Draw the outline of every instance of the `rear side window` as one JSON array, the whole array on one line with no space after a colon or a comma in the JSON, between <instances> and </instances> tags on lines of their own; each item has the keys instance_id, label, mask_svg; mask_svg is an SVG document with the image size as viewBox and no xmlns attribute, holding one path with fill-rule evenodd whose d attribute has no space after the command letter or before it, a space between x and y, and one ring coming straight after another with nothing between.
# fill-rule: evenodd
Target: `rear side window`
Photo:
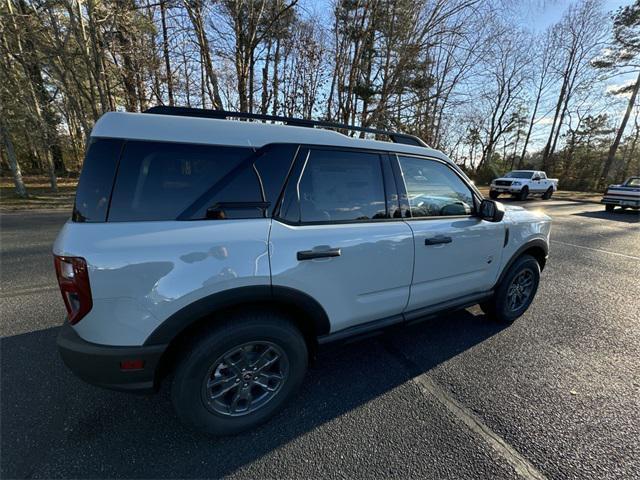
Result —
<instances>
[{"instance_id":1,"label":"rear side window","mask_svg":"<svg viewBox=\"0 0 640 480\"><path fill-rule=\"evenodd\" d=\"M326 222L362 221L388 217L386 209L384 185L380 155L369 153L311 149L298 184L298 202L289 202L283 218L291 221L307 223Z\"/></svg>"},{"instance_id":2,"label":"rear side window","mask_svg":"<svg viewBox=\"0 0 640 480\"><path fill-rule=\"evenodd\" d=\"M221 201L228 204L248 202L263 202L263 195L259 180L252 161L254 150L250 148L140 141L127 141L121 158L108 215L108 221L192 220L208 218L249 218L263 216L263 211L255 208L221 208Z\"/></svg>"},{"instance_id":3,"label":"rear side window","mask_svg":"<svg viewBox=\"0 0 640 480\"><path fill-rule=\"evenodd\" d=\"M119 139L98 139L90 140L77 187L72 220L76 222L102 222L106 221L109 202L123 141Z\"/></svg>"}]
</instances>

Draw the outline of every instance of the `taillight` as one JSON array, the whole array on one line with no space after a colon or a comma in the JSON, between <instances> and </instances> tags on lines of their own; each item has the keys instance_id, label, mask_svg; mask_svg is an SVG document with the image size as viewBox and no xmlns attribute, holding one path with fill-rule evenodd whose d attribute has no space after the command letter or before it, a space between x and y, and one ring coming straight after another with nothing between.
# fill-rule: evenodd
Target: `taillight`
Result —
<instances>
[{"instance_id":1,"label":"taillight","mask_svg":"<svg viewBox=\"0 0 640 480\"><path fill-rule=\"evenodd\" d=\"M58 281L62 295L68 314L69 323L73 325L80 321L92 308L92 299L87 267L86 261L80 257L67 257L54 255L54 262Z\"/></svg>"}]
</instances>

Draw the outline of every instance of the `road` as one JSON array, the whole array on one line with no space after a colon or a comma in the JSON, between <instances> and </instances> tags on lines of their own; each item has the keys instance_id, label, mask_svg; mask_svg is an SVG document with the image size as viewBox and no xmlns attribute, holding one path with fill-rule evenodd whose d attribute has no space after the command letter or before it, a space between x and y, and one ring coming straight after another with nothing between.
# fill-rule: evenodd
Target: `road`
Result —
<instances>
[{"instance_id":1,"label":"road","mask_svg":"<svg viewBox=\"0 0 640 480\"><path fill-rule=\"evenodd\" d=\"M553 217L551 255L536 299L527 313L507 329L491 322L476 307L355 343L323 350L295 400L274 420L252 432L232 438L211 439L183 428L173 414L166 386L156 396L137 396L103 390L82 383L64 368L55 348L55 339L64 311L53 273L50 246L66 216L59 214L9 214L1 216L2 254L0 429L0 477L5 478L47 477L190 478L229 476L243 478L389 477L462 478L639 478L640 466L640 217L635 213L606 214L600 205L554 200L546 202L526 201L526 208L544 210Z\"/></svg>"}]
</instances>

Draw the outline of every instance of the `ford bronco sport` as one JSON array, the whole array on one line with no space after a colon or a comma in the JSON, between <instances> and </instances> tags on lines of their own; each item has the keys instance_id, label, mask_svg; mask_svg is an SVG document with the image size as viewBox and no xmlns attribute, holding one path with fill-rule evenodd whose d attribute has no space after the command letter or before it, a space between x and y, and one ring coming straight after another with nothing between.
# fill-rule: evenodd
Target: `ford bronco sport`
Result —
<instances>
[{"instance_id":1,"label":"ford bronco sport","mask_svg":"<svg viewBox=\"0 0 640 480\"><path fill-rule=\"evenodd\" d=\"M479 303L484 312L501 322L512 322L526 311L534 297L547 258L550 223L548 216L484 199L460 169L444 155L409 135L295 119L173 107L156 107L145 113L107 113L96 123L91 136L71 218L62 229L53 248L56 272L68 317L58 336L58 345L64 362L77 376L98 386L131 391L153 391L163 379L172 378L171 393L177 415L188 424L210 434L230 434L246 430L273 416L302 383L308 361L320 345ZM392 141L359 139L331 130L336 127L385 135ZM279 125L249 120L278 120Z\"/></svg>"}]
</instances>

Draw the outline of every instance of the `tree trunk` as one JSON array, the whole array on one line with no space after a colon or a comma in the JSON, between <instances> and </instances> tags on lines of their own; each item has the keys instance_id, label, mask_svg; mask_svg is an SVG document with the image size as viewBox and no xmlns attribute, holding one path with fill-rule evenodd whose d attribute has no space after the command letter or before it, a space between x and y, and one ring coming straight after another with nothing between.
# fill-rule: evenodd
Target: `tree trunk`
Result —
<instances>
[{"instance_id":1,"label":"tree trunk","mask_svg":"<svg viewBox=\"0 0 640 480\"><path fill-rule=\"evenodd\" d=\"M10 168L15 186L16 194L22 198L27 198L28 194L22 178L21 170L16 156L14 147L4 123L4 119L0 117L0 137L7 153L9 166Z\"/></svg>"},{"instance_id":2,"label":"tree trunk","mask_svg":"<svg viewBox=\"0 0 640 480\"><path fill-rule=\"evenodd\" d=\"M636 81L624 115L622 121L615 138L611 146L601 175L599 184L604 185L607 181L610 169L613 162L622 137L626 128L626 126L632 110L634 106L640 85L640 72Z\"/></svg>"},{"instance_id":3,"label":"tree trunk","mask_svg":"<svg viewBox=\"0 0 640 480\"><path fill-rule=\"evenodd\" d=\"M272 115L277 115L279 107L278 101L279 97L279 71L280 53L280 49L281 43L280 38L276 38L276 46L273 63L272 86L273 98L272 111Z\"/></svg>"},{"instance_id":4,"label":"tree trunk","mask_svg":"<svg viewBox=\"0 0 640 480\"><path fill-rule=\"evenodd\" d=\"M202 0L184 0L184 4L195 31L200 52L202 66L207 92L214 109L222 109L222 101L219 92L219 87L217 75L213 69L209 43L204 26L201 9L203 4ZM203 101L203 109L204 107L204 99Z\"/></svg>"},{"instance_id":5,"label":"tree trunk","mask_svg":"<svg viewBox=\"0 0 640 480\"><path fill-rule=\"evenodd\" d=\"M165 1L160 1L161 22L163 41L163 54L165 62L166 77L169 105L174 107L173 81L170 60L168 36L168 32L166 20L166 5Z\"/></svg>"},{"instance_id":6,"label":"tree trunk","mask_svg":"<svg viewBox=\"0 0 640 480\"><path fill-rule=\"evenodd\" d=\"M539 88L537 93L535 102L534 107L531 118L525 138L523 148L517 165L519 170L523 164L527 149L533 129L542 94L542 88Z\"/></svg>"},{"instance_id":7,"label":"tree trunk","mask_svg":"<svg viewBox=\"0 0 640 480\"><path fill-rule=\"evenodd\" d=\"M556 105L553 122L551 128L548 139L543 152L542 169L546 171L548 166L549 159L553 153L552 147L556 126L564 103L569 80L565 71L561 90ZM560 127L558 124L558 130Z\"/></svg>"}]
</instances>

